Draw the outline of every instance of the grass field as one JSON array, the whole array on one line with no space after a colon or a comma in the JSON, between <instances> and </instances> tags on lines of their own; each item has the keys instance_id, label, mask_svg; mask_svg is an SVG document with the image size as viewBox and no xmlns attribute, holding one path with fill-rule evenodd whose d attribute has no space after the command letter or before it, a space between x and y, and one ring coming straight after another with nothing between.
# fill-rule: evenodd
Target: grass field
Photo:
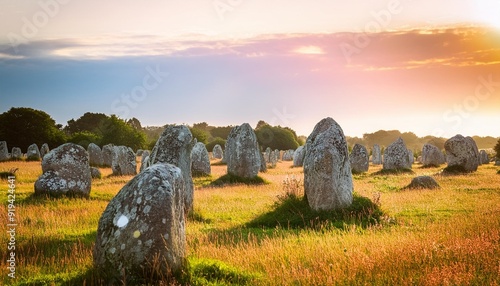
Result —
<instances>
[{"instance_id":1,"label":"grass field","mask_svg":"<svg viewBox=\"0 0 500 286\"><path fill-rule=\"evenodd\" d=\"M260 175L268 183L257 185L237 185L213 186L209 184L225 174L226 166L212 166L213 176L195 179L195 191L194 212L187 221L188 269L179 282L194 285L480 285L500 285L500 177L495 166L480 166L477 173L453 176L438 175L442 168L423 169L414 164L414 174L379 175L380 166L371 166L368 174L354 175L356 207L342 212L319 213L309 212L300 198L303 188L294 184L303 177L302 168L291 168L291 162L279 162L278 167ZM0 162L0 172L19 167L16 177L16 279L8 278L7 223L8 216L7 199L8 181L0 179L0 240L2 244L0 268L0 285L91 285L101 283L92 266L92 250L99 218L109 201L131 177L112 177L110 168L101 169L104 178L93 181L90 199L72 198L57 199L33 197L33 184L41 172L40 162ZM437 190L401 190L417 175L432 175L442 187ZM286 195L285 189L298 192L298 196ZM282 183L288 178L288 184Z\"/></svg>"}]
</instances>

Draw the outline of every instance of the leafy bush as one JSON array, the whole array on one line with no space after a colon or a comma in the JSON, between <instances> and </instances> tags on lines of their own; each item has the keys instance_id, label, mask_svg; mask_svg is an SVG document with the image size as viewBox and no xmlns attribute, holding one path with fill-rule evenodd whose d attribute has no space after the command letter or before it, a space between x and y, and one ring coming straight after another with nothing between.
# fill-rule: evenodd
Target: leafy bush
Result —
<instances>
[{"instance_id":1,"label":"leafy bush","mask_svg":"<svg viewBox=\"0 0 500 286\"><path fill-rule=\"evenodd\" d=\"M296 139L296 135L288 128L284 128L279 126L273 127L269 125L265 125L255 130L255 131L259 145L265 150L268 146L273 150L277 149L282 150L287 150L291 149L295 150L299 145Z\"/></svg>"},{"instance_id":2,"label":"leafy bush","mask_svg":"<svg viewBox=\"0 0 500 286\"><path fill-rule=\"evenodd\" d=\"M214 146L218 144L219 145L224 149L225 148L226 140L222 139L224 138L216 137L210 142L206 144L206 147L209 152L213 152L212 151L214 147Z\"/></svg>"},{"instance_id":3,"label":"leafy bush","mask_svg":"<svg viewBox=\"0 0 500 286\"><path fill-rule=\"evenodd\" d=\"M211 183L212 186L222 186L228 184L244 184L251 185L266 184L269 183L262 178L263 177L257 176L256 176L252 178L246 178L242 177L232 174L229 173L223 176L222 176L216 180Z\"/></svg>"}]
</instances>

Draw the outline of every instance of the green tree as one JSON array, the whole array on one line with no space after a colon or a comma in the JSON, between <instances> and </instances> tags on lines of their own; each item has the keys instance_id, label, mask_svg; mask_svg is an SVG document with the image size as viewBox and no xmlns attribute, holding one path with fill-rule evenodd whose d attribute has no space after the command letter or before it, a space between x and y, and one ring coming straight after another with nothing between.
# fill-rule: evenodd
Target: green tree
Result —
<instances>
[{"instance_id":1,"label":"green tree","mask_svg":"<svg viewBox=\"0 0 500 286\"><path fill-rule=\"evenodd\" d=\"M115 115L113 115L106 119L101 125L100 129L102 132L102 139L101 144L104 145L111 143L117 145L123 145L131 148L135 150L140 149L144 149L146 146L146 135L142 132L136 129Z\"/></svg>"},{"instance_id":2,"label":"green tree","mask_svg":"<svg viewBox=\"0 0 500 286\"><path fill-rule=\"evenodd\" d=\"M30 108L13 108L8 111L0 114L0 140L5 140L12 147L19 147L23 150L26 151L29 145L35 143L40 147L44 142L51 146L55 147L65 143L66 140L64 132L58 128L58 126L51 116L43 111L37 110Z\"/></svg>"},{"instance_id":3,"label":"green tree","mask_svg":"<svg viewBox=\"0 0 500 286\"><path fill-rule=\"evenodd\" d=\"M210 130L210 134L215 138L215 137L226 138L226 140L233 126L226 126L224 127L215 127Z\"/></svg>"},{"instance_id":4,"label":"green tree","mask_svg":"<svg viewBox=\"0 0 500 286\"><path fill-rule=\"evenodd\" d=\"M100 113L95 113L87 112L76 120L72 119L67 122L67 126L63 129L69 134L86 131L98 134L102 132L99 129L104 121L109 118L107 115Z\"/></svg>"},{"instance_id":5,"label":"green tree","mask_svg":"<svg viewBox=\"0 0 500 286\"><path fill-rule=\"evenodd\" d=\"M264 125L255 131L259 144L263 150L269 147L274 150L274 149L285 150L292 149L296 149L299 145L293 133L288 129L278 126L273 127L269 125Z\"/></svg>"},{"instance_id":6,"label":"green tree","mask_svg":"<svg viewBox=\"0 0 500 286\"><path fill-rule=\"evenodd\" d=\"M206 147L209 152L211 152L213 150L214 146L218 144L224 149L225 149L226 140L222 138L218 137L215 138L210 142L206 144Z\"/></svg>"},{"instance_id":7,"label":"green tree","mask_svg":"<svg viewBox=\"0 0 500 286\"><path fill-rule=\"evenodd\" d=\"M94 133L87 131L80 131L82 132L78 132L74 133L69 137L68 142L74 143L79 145L87 149L88 145L91 143L93 143L97 145L101 145L102 137Z\"/></svg>"},{"instance_id":8,"label":"green tree","mask_svg":"<svg viewBox=\"0 0 500 286\"><path fill-rule=\"evenodd\" d=\"M193 138L196 138L198 142L203 142L201 143L207 144L209 135L209 133L201 129L191 127L189 128L193 136Z\"/></svg>"}]
</instances>

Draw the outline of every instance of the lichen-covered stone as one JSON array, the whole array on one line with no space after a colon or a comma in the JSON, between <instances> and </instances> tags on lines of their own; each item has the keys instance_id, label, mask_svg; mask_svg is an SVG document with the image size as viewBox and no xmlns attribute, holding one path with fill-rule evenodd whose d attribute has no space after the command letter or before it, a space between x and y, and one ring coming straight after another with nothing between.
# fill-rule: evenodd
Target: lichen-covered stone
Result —
<instances>
[{"instance_id":1,"label":"lichen-covered stone","mask_svg":"<svg viewBox=\"0 0 500 286\"><path fill-rule=\"evenodd\" d=\"M93 143L90 143L87 148L87 150L89 154L89 162L91 166L101 166L104 164L102 151L100 147L97 145Z\"/></svg>"},{"instance_id":2,"label":"lichen-covered stone","mask_svg":"<svg viewBox=\"0 0 500 286\"><path fill-rule=\"evenodd\" d=\"M253 178L257 176L261 166L261 156L256 137L254 131L248 123L245 123L239 126L232 128L228 136L226 144L225 156L227 164L227 172L234 175L246 178Z\"/></svg>"},{"instance_id":3,"label":"lichen-covered stone","mask_svg":"<svg viewBox=\"0 0 500 286\"><path fill-rule=\"evenodd\" d=\"M407 189L433 189L440 188L439 184L435 181L435 179L429 176L420 176L413 178L410 184L405 188Z\"/></svg>"},{"instance_id":4,"label":"lichen-covered stone","mask_svg":"<svg viewBox=\"0 0 500 286\"><path fill-rule=\"evenodd\" d=\"M304 166L303 165L304 158L305 154L305 151L304 146L300 146L294 151L293 158L293 166L298 167Z\"/></svg>"},{"instance_id":5,"label":"lichen-covered stone","mask_svg":"<svg viewBox=\"0 0 500 286\"><path fill-rule=\"evenodd\" d=\"M384 153L384 157L383 168L385 170L408 170L412 168L410 160L410 155L408 154L408 150L402 138L398 138L397 140L387 147Z\"/></svg>"},{"instance_id":6,"label":"lichen-covered stone","mask_svg":"<svg viewBox=\"0 0 500 286\"><path fill-rule=\"evenodd\" d=\"M222 147L218 144L216 144L213 148L212 153L212 157L215 159L222 159L223 157L223 152Z\"/></svg>"},{"instance_id":7,"label":"lichen-covered stone","mask_svg":"<svg viewBox=\"0 0 500 286\"><path fill-rule=\"evenodd\" d=\"M465 137L459 134L447 140L444 145L446 153L447 163L448 165L447 170L455 169L460 170L466 172L473 172L477 170L479 163L479 152L476 144L474 140L470 137Z\"/></svg>"},{"instance_id":8,"label":"lichen-covered stone","mask_svg":"<svg viewBox=\"0 0 500 286\"><path fill-rule=\"evenodd\" d=\"M271 151L269 157L269 164L270 168L275 168L277 164L279 156L279 151L277 150L273 151Z\"/></svg>"},{"instance_id":9,"label":"lichen-covered stone","mask_svg":"<svg viewBox=\"0 0 500 286\"><path fill-rule=\"evenodd\" d=\"M480 164L489 164L490 162L489 157L486 151L485 150L481 150L479 154L480 158Z\"/></svg>"},{"instance_id":10,"label":"lichen-covered stone","mask_svg":"<svg viewBox=\"0 0 500 286\"><path fill-rule=\"evenodd\" d=\"M289 149L284 152L282 157L282 161L293 161L293 157L295 150Z\"/></svg>"},{"instance_id":11,"label":"lichen-covered stone","mask_svg":"<svg viewBox=\"0 0 500 286\"><path fill-rule=\"evenodd\" d=\"M372 149L372 162L374 165L378 165L382 164L381 148L380 147L378 144L375 144Z\"/></svg>"},{"instance_id":12,"label":"lichen-covered stone","mask_svg":"<svg viewBox=\"0 0 500 286\"><path fill-rule=\"evenodd\" d=\"M411 166L413 164L415 160L414 155L412 150L408 149L407 150L408 156L409 158L409 162Z\"/></svg>"},{"instance_id":13,"label":"lichen-covered stone","mask_svg":"<svg viewBox=\"0 0 500 286\"><path fill-rule=\"evenodd\" d=\"M43 158L46 154L50 152L50 151L49 147L47 143L46 143L42 144L42 145L40 149L40 154L42 158L43 160Z\"/></svg>"},{"instance_id":14,"label":"lichen-covered stone","mask_svg":"<svg viewBox=\"0 0 500 286\"><path fill-rule=\"evenodd\" d=\"M325 118L318 123L307 140L306 147L306 152L304 160L304 186L306 198L311 208L315 210L329 210L343 208L350 206L353 200L353 184L347 144L342 128L331 118Z\"/></svg>"},{"instance_id":15,"label":"lichen-covered stone","mask_svg":"<svg viewBox=\"0 0 500 286\"><path fill-rule=\"evenodd\" d=\"M155 145L150 155L149 164L152 165L159 163L167 163L179 167L183 176L185 185L183 196L184 200L185 213L187 214L192 210L193 204L194 190L191 171L191 151L193 147L193 137L188 127L182 125L178 126L170 125L165 129Z\"/></svg>"},{"instance_id":16,"label":"lichen-covered stone","mask_svg":"<svg viewBox=\"0 0 500 286\"><path fill-rule=\"evenodd\" d=\"M93 253L94 266L102 272L110 283L117 283L125 276L130 284L137 283L159 270L164 274L178 272L184 267L186 258L186 242L183 194L185 190L184 180L180 169L173 165L160 163L149 167L126 184L110 202L103 213L98 224L97 237ZM154 261L159 261L159 269L153 269Z\"/></svg>"},{"instance_id":17,"label":"lichen-covered stone","mask_svg":"<svg viewBox=\"0 0 500 286\"><path fill-rule=\"evenodd\" d=\"M9 157L7 143L6 141L0 141L0 162L9 160Z\"/></svg>"},{"instance_id":18,"label":"lichen-covered stone","mask_svg":"<svg viewBox=\"0 0 500 286\"><path fill-rule=\"evenodd\" d=\"M91 174L91 178L96 179L101 179L102 175L100 170L98 168L94 167L90 167Z\"/></svg>"},{"instance_id":19,"label":"lichen-covered stone","mask_svg":"<svg viewBox=\"0 0 500 286\"><path fill-rule=\"evenodd\" d=\"M147 168L148 166L149 168L149 163L150 151L148 150L143 150L141 157L141 163L140 172L141 172Z\"/></svg>"},{"instance_id":20,"label":"lichen-covered stone","mask_svg":"<svg viewBox=\"0 0 500 286\"><path fill-rule=\"evenodd\" d=\"M270 159L271 153L272 151L270 147L267 147L265 151L264 158L266 163L270 163L270 161L271 157Z\"/></svg>"},{"instance_id":21,"label":"lichen-covered stone","mask_svg":"<svg viewBox=\"0 0 500 286\"><path fill-rule=\"evenodd\" d=\"M205 176L211 174L211 168L209 156L208 151L204 143L198 141L194 146L191 152L191 170L193 175L198 175Z\"/></svg>"},{"instance_id":22,"label":"lichen-covered stone","mask_svg":"<svg viewBox=\"0 0 500 286\"><path fill-rule=\"evenodd\" d=\"M364 146L356 143L349 157L350 162L352 171L354 173L363 173L368 171L369 165L369 155L367 150Z\"/></svg>"},{"instance_id":23,"label":"lichen-covered stone","mask_svg":"<svg viewBox=\"0 0 500 286\"><path fill-rule=\"evenodd\" d=\"M445 159L444 155L439 148L431 144L427 143L422 147L422 152L421 163L422 163L424 167L433 166L438 166L445 163Z\"/></svg>"},{"instance_id":24,"label":"lichen-covered stone","mask_svg":"<svg viewBox=\"0 0 500 286\"><path fill-rule=\"evenodd\" d=\"M13 147L12 150L11 155L11 159L14 160L21 160L23 156L21 149L18 147Z\"/></svg>"},{"instance_id":25,"label":"lichen-covered stone","mask_svg":"<svg viewBox=\"0 0 500 286\"><path fill-rule=\"evenodd\" d=\"M135 153L133 151L130 147L122 146L114 146L112 165L112 169L113 175L137 175L137 166Z\"/></svg>"},{"instance_id":26,"label":"lichen-covered stone","mask_svg":"<svg viewBox=\"0 0 500 286\"><path fill-rule=\"evenodd\" d=\"M45 193L56 196L61 195L75 195L88 197L91 189L91 176L87 150L76 144L70 143L66 143L52 150L43 157L42 164L42 169L43 173L34 184L35 193Z\"/></svg>"},{"instance_id":27,"label":"lichen-covered stone","mask_svg":"<svg viewBox=\"0 0 500 286\"><path fill-rule=\"evenodd\" d=\"M28 161L37 161L41 160L41 155L38 147L36 143L32 144L28 147L26 155Z\"/></svg>"},{"instance_id":28,"label":"lichen-covered stone","mask_svg":"<svg viewBox=\"0 0 500 286\"><path fill-rule=\"evenodd\" d=\"M102 149L103 162L103 166L110 167L112 166L113 160L114 147L116 147L112 144L106 144L108 145L104 145Z\"/></svg>"}]
</instances>

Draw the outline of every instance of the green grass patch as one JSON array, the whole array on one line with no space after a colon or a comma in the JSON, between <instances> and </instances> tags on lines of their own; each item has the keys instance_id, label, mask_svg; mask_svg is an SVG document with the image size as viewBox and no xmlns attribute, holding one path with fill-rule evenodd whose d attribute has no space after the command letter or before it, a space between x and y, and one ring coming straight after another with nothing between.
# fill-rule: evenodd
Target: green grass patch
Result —
<instances>
[{"instance_id":1,"label":"green grass patch","mask_svg":"<svg viewBox=\"0 0 500 286\"><path fill-rule=\"evenodd\" d=\"M254 284L260 275L246 272L238 269L223 262L211 259L203 259L191 258L189 261L189 267L187 273L183 279L186 284L195 286L202 285L254 285Z\"/></svg>"},{"instance_id":2,"label":"green grass patch","mask_svg":"<svg viewBox=\"0 0 500 286\"><path fill-rule=\"evenodd\" d=\"M365 228L371 225L377 224L381 222L384 215L379 206L366 197L354 194L353 204L347 208L337 210L325 211L316 211L311 209L307 201L302 197L291 195L280 197L271 211L264 214L247 223L246 227L266 227L273 228L280 227L292 229L303 228L320 229L326 227L344 228L346 224L350 225L354 224Z\"/></svg>"},{"instance_id":3,"label":"green grass patch","mask_svg":"<svg viewBox=\"0 0 500 286\"><path fill-rule=\"evenodd\" d=\"M229 173L223 176L222 176L210 184L212 186L222 186L230 184L241 184L252 185L256 185L269 184L266 180L259 176L256 176L252 178L246 178L242 177L232 174Z\"/></svg>"},{"instance_id":4,"label":"green grass patch","mask_svg":"<svg viewBox=\"0 0 500 286\"><path fill-rule=\"evenodd\" d=\"M213 181L213 176L209 175L204 175L206 176L193 176L193 183L195 187L207 187L211 185Z\"/></svg>"}]
</instances>

